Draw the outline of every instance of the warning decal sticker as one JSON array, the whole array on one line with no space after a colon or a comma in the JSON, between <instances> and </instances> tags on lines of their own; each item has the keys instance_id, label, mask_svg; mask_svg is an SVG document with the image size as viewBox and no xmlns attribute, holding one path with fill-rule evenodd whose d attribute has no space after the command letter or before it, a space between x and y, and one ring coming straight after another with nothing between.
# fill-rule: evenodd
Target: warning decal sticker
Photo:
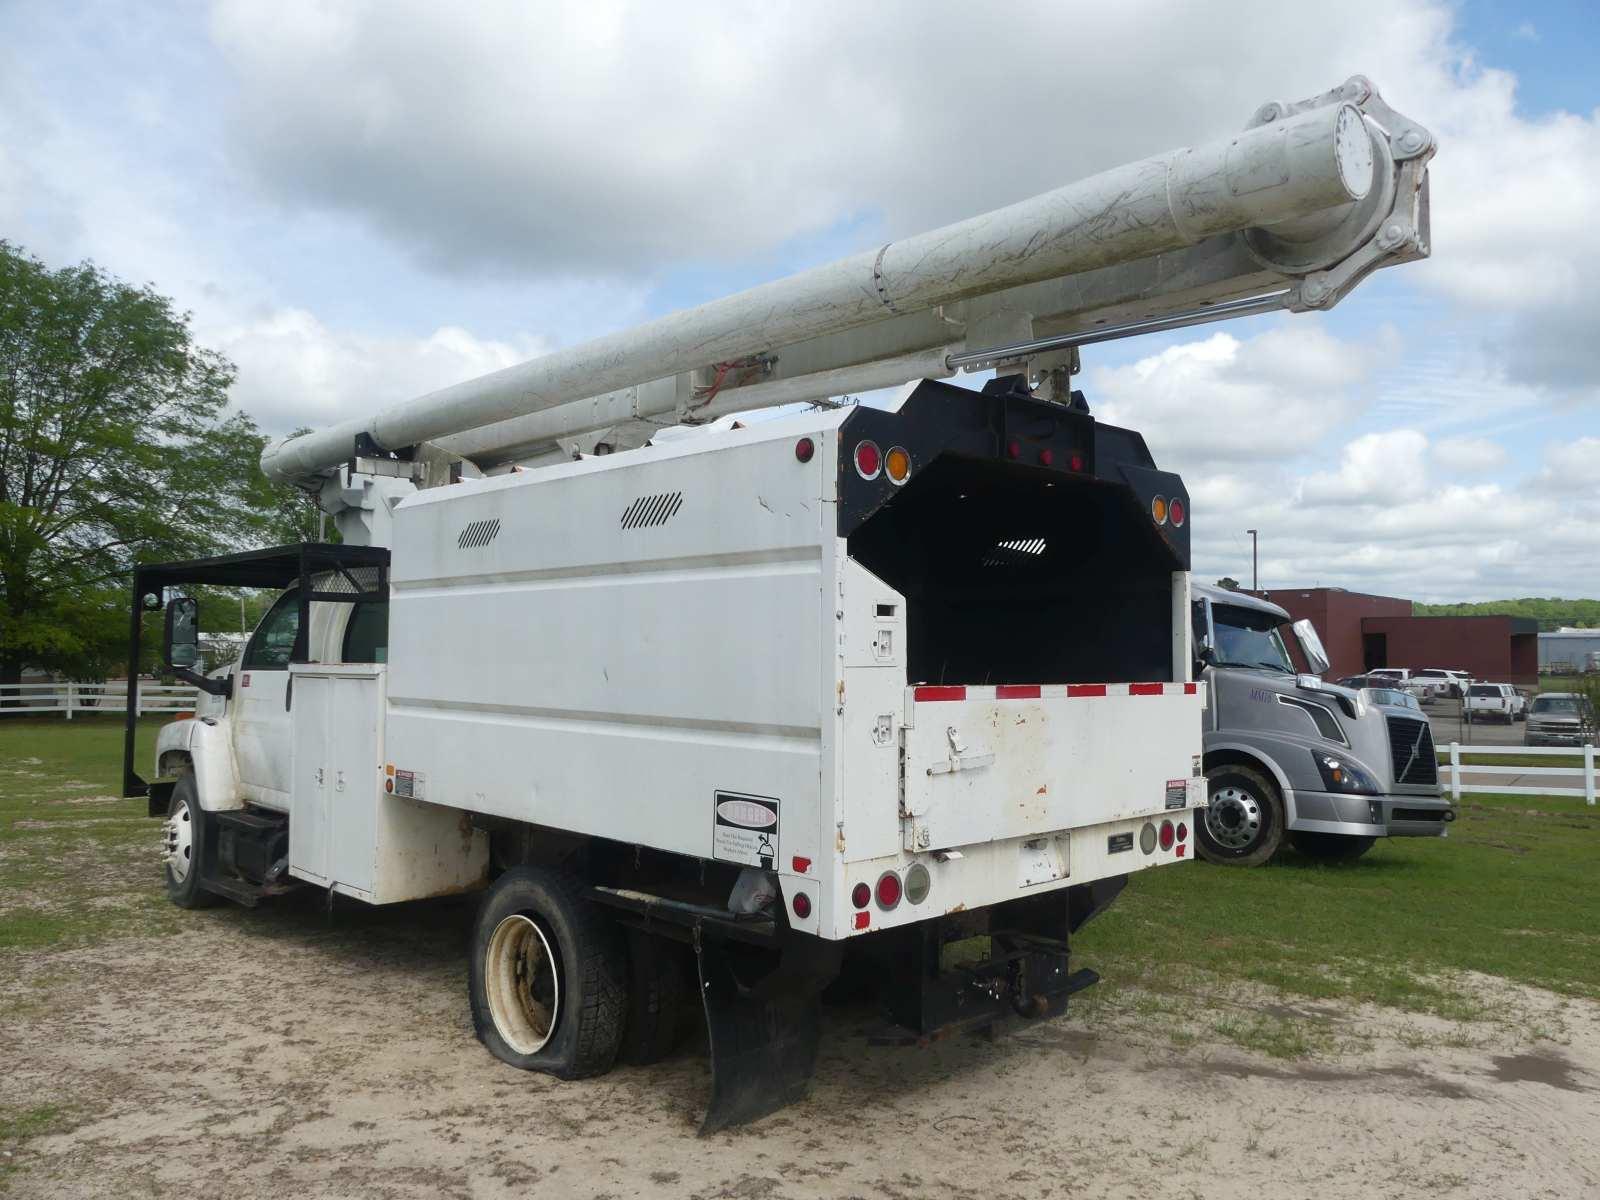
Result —
<instances>
[{"instance_id":1,"label":"warning decal sticker","mask_svg":"<svg viewBox=\"0 0 1600 1200\"><path fill-rule=\"evenodd\" d=\"M778 799L718 791L714 798L714 813L712 857L717 860L773 870L779 859L779 803Z\"/></svg>"},{"instance_id":2,"label":"warning decal sticker","mask_svg":"<svg viewBox=\"0 0 1600 1200\"><path fill-rule=\"evenodd\" d=\"M1169 810L1185 808L1187 803L1187 785L1185 779L1167 780L1165 788L1165 808Z\"/></svg>"},{"instance_id":3,"label":"warning decal sticker","mask_svg":"<svg viewBox=\"0 0 1600 1200\"><path fill-rule=\"evenodd\" d=\"M391 790L394 795L418 799L425 798L425 775L421 772L405 770L395 770Z\"/></svg>"}]
</instances>

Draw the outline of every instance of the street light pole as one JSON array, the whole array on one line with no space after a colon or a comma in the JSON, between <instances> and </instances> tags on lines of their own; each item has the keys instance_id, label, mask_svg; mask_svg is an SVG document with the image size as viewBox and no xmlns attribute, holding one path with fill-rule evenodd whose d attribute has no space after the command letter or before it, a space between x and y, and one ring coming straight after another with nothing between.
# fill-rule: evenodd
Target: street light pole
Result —
<instances>
[{"instance_id":1,"label":"street light pole","mask_svg":"<svg viewBox=\"0 0 1600 1200\"><path fill-rule=\"evenodd\" d=\"M1252 528L1245 531L1252 537L1252 592L1259 592L1258 558L1258 531Z\"/></svg>"}]
</instances>

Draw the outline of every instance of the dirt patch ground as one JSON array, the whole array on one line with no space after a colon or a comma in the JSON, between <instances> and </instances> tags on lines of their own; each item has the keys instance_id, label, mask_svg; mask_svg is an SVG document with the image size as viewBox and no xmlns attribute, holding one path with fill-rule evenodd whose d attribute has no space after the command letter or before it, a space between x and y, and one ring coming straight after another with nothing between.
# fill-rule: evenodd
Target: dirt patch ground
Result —
<instances>
[{"instance_id":1,"label":"dirt patch ground","mask_svg":"<svg viewBox=\"0 0 1600 1200\"><path fill-rule=\"evenodd\" d=\"M1319 1000L1288 1008L1266 996L1234 995L1229 1020L1286 1019L1325 1031L1333 1052L1279 1059L1183 1031L1183 1019L1141 1007L1136 994L992 1043L965 1039L919 1051L867 1048L861 1036L873 1014L852 1008L829 1010L819 1073L810 1100L745 1130L699 1139L694 1130L709 1081L703 1043L664 1064L573 1084L521 1073L492 1061L473 1039L463 996L469 903L326 911L309 897L271 910L186 913L181 934L14 955L0 984L0 1105L54 1111L50 1131L20 1142L0 1164L0 1190L22 1197L574 1197L672 1196L753 1200L808 1197L1319 1197L1417 1196L1594 1198L1600 1187L1600 1005L1484 980L1515 1023L1461 1025Z\"/></svg>"}]
</instances>

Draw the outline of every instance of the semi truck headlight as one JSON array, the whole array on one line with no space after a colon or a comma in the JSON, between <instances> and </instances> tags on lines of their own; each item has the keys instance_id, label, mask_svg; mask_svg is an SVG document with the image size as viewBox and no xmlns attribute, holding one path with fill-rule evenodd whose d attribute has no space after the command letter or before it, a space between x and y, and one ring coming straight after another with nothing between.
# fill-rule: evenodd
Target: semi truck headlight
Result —
<instances>
[{"instance_id":1,"label":"semi truck headlight","mask_svg":"<svg viewBox=\"0 0 1600 1200\"><path fill-rule=\"evenodd\" d=\"M1363 769L1350 762L1346 757L1313 752L1313 756L1327 791L1355 794L1379 794L1381 789L1374 778Z\"/></svg>"}]
</instances>

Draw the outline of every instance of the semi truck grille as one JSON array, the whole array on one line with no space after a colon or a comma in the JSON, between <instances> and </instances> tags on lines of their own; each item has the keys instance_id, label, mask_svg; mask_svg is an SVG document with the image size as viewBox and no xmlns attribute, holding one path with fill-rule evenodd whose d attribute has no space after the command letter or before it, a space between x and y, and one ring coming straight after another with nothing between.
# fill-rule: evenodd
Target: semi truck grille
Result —
<instances>
[{"instance_id":1,"label":"semi truck grille","mask_svg":"<svg viewBox=\"0 0 1600 1200\"><path fill-rule=\"evenodd\" d=\"M1387 720L1395 782L1405 784L1431 784L1437 782L1437 761L1429 724L1425 721L1389 716Z\"/></svg>"}]
</instances>

